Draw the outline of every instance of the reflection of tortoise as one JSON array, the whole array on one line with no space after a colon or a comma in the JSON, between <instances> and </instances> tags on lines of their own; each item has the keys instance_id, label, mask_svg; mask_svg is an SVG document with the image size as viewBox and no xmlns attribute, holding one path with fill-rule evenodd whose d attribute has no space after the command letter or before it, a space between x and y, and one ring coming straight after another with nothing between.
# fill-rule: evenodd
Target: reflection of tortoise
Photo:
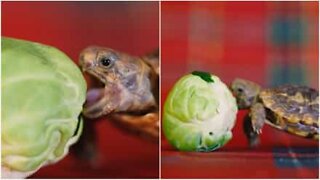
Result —
<instances>
[{"instance_id":1,"label":"reflection of tortoise","mask_svg":"<svg viewBox=\"0 0 320 180\"><path fill-rule=\"evenodd\" d=\"M258 137L264 124L265 123L273 127L301 137L310 138L318 140L319 136L319 121L318 123L319 115L319 94L317 90L304 86L286 85L274 88L261 90L260 86L252 82L240 79L237 79L232 82L231 88L237 99L237 104L240 109L250 109L250 113L246 118L244 125L244 129L251 146L257 145L259 141Z\"/></svg>"}]
</instances>

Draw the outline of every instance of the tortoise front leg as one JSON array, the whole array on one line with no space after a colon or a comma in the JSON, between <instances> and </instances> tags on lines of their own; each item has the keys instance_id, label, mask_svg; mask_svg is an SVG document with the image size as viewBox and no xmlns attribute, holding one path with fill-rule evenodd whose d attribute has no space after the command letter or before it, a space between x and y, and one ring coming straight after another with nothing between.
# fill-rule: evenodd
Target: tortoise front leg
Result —
<instances>
[{"instance_id":1,"label":"tortoise front leg","mask_svg":"<svg viewBox=\"0 0 320 180\"><path fill-rule=\"evenodd\" d=\"M79 141L73 146L72 145L72 149L76 156L79 159L89 163L92 166L96 166L98 158L97 142L95 128L95 121L86 119L84 119L84 125L82 134L80 137Z\"/></svg>"},{"instance_id":2,"label":"tortoise front leg","mask_svg":"<svg viewBox=\"0 0 320 180\"><path fill-rule=\"evenodd\" d=\"M265 109L262 103L256 103L250 108L250 112L249 116L251 117L251 122L253 130L255 133L260 134L262 132L262 128L265 122L266 118L266 114Z\"/></svg>"},{"instance_id":3,"label":"tortoise front leg","mask_svg":"<svg viewBox=\"0 0 320 180\"><path fill-rule=\"evenodd\" d=\"M259 135L262 131L262 128L266 119L266 115L264 106L260 103L255 103L250 109L250 111L249 115L246 116L244 122L244 131L249 141L250 146L253 147L257 146L258 145L260 141L259 139Z\"/></svg>"}]
</instances>

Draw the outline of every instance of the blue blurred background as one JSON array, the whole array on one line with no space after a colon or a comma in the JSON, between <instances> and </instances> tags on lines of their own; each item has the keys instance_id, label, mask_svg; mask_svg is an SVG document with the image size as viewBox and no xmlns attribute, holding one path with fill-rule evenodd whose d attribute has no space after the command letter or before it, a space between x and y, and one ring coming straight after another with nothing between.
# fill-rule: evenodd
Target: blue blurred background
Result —
<instances>
[{"instance_id":1,"label":"blue blurred background","mask_svg":"<svg viewBox=\"0 0 320 180\"><path fill-rule=\"evenodd\" d=\"M163 87L171 87L178 77L195 69L202 69L213 73L221 77L224 81L230 83L235 77L240 77L255 81L259 83L263 86L273 86L287 83L308 85L318 89L318 35L318 2L187 2L183 3L171 2L163 2L162 10L162 79L164 83Z\"/></svg>"}]
</instances>

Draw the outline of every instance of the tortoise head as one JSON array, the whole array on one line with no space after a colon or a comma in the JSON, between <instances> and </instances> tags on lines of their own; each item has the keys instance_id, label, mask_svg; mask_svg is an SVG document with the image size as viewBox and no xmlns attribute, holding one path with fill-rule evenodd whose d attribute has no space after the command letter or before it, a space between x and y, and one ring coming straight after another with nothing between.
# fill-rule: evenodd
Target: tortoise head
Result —
<instances>
[{"instance_id":1,"label":"tortoise head","mask_svg":"<svg viewBox=\"0 0 320 180\"><path fill-rule=\"evenodd\" d=\"M84 116L91 118L96 118L114 111L122 111L128 107L133 107L132 95L144 97L145 94L146 100L154 99L147 93L143 94L140 92L148 92L150 83L148 79L151 69L141 58L136 57L108 48L93 46L89 46L81 52L79 59L80 66L89 81L86 102L84 106Z\"/></svg>"},{"instance_id":2,"label":"tortoise head","mask_svg":"<svg viewBox=\"0 0 320 180\"><path fill-rule=\"evenodd\" d=\"M88 73L94 76L101 82L106 85L109 83L116 83L120 81L127 80L129 77L146 72L146 71L141 72L141 68L143 70L146 68L142 68L141 60L138 61L137 58L130 56L124 53L119 52L109 48L99 47L95 46L91 46L81 51L79 63L83 71Z\"/></svg>"},{"instance_id":3,"label":"tortoise head","mask_svg":"<svg viewBox=\"0 0 320 180\"><path fill-rule=\"evenodd\" d=\"M232 83L231 85L231 89L233 93L236 98L238 107L240 109L246 109L248 108L255 102L260 91L260 86L257 84L253 82L246 80L240 79L235 79Z\"/></svg>"}]
</instances>

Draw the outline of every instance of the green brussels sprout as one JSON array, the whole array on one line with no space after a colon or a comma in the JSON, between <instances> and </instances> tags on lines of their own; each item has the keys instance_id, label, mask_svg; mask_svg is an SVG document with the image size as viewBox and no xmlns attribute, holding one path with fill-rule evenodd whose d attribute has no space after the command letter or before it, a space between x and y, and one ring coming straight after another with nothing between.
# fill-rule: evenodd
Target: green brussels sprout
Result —
<instances>
[{"instance_id":1,"label":"green brussels sprout","mask_svg":"<svg viewBox=\"0 0 320 180\"><path fill-rule=\"evenodd\" d=\"M170 92L165 102L163 114L163 132L170 144L179 150L184 151L192 151L205 152L212 151L221 147L227 143L232 138L232 134L231 130L235 123L237 111L236 101L226 85L217 77L208 73L195 71L191 74L185 76L178 80Z\"/></svg>"},{"instance_id":2,"label":"green brussels sprout","mask_svg":"<svg viewBox=\"0 0 320 180\"><path fill-rule=\"evenodd\" d=\"M26 177L45 165L57 162L65 156L68 152L69 146L75 143L78 139L82 131L82 120L78 118L85 100L86 87L86 83L79 68L63 53L55 48L37 43L9 38L2 38L2 53L1 58L2 72L2 78L1 89L2 93L1 136L1 143L2 147L1 152L2 162L1 166L2 176L7 178L10 177L21 178Z\"/></svg>"}]
</instances>

